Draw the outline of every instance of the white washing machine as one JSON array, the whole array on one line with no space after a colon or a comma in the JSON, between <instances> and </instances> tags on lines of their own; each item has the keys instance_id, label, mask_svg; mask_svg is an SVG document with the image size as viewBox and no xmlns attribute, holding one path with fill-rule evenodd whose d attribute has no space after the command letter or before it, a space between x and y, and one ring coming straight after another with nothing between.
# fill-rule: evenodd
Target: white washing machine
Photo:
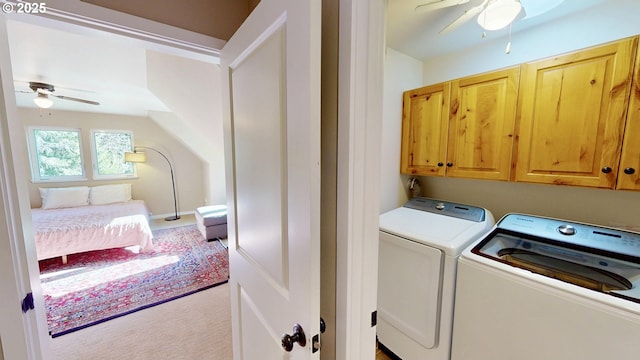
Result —
<instances>
[{"instance_id":1,"label":"white washing machine","mask_svg":"<svg viewBox=\"0 0 640 360\"><path fill-rule=\"evenodd\" d=\"M500 220L491 232L464 251L459 260L452 351L452 360L499 360L503 359L536 360L544 359L579 360L606 359L625 360L640 359L639 341L640 337L640 234L598 226L522 214L508 214Z\"/></svg>"},{"instance_id":2,"label":"white washing machine","mask_svg":"<svg viewBox=\"0 0 640 360\"><path fill-rule=\"evenodd\" d=\"M489 231L494 226L494 219L491 213L483 208L419 197L411 200L402 207L380 215L379 269L378 284L378 315L377 332L379 344L401 358L407 360L444 360L450 358L453 308L457 260L463 249Z\"/></svg>"}]
</instances>

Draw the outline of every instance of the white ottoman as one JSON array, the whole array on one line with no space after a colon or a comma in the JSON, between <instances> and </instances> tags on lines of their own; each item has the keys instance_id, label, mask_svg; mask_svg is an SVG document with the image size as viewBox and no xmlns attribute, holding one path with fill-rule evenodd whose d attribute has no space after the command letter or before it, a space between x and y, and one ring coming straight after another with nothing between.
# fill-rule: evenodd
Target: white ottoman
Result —
<instances>
[{"instance_id":1,"label":"white ottoman","mask_svg":"<svg viewBox=\"0 0 640 360\"><path fill-rule=\"evenodd\" d=\"M198 228L206 240L210 240L227 237L227 211L225 205L211 205L197 208L195 213L196 223Z\"/></svg>"}]
</instances>

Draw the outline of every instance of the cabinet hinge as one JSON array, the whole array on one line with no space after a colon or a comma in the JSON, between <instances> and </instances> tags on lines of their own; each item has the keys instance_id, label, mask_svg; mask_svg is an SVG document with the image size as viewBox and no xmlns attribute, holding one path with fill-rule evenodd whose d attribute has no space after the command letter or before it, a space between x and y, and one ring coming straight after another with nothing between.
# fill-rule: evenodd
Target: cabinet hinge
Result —
<instances>
[{"instance_id":1,"label":"cabinet hinge","mask_svg":"<svg viewBox=\"0 0 640 360\"><path fill-rule=\"evenodd\" d=\"M377 325L377 310L371 313L371 327L373 327Z\"/></svg>"}]
</instances>

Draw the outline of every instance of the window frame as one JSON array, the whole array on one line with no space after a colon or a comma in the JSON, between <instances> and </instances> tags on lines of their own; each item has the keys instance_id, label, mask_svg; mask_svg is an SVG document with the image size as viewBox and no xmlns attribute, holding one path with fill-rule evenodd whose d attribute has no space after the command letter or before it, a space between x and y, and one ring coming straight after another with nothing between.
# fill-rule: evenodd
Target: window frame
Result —
<instances>
[{"instance_id":1,"label":"window frame","mask_svg":"<svg viewBox=\"0 0 640 360\"><path fill-rule=\"evenodd\" d=\"M69 182L86 181L87 179L83 147L82 130L79 128L52 126L29 126L27 133L27 145L29 156L29 160L31 171L32 183ZM78 136L78 142L80 162L81 171L81 175L63 176L46 176L44 177L40 175L40 164L35 132L40 130L41 131L56 131L75 132Z\"/></svg>"},{"instance_id":2,"label":"window frame","mask_svg":"<svg viewBox=\"0 0 640 360\"><path fill-rule=\"evenodd\" d=\"M130 179L138 177L136 164L132 162L132 173L112 174L100 174L98 167L98 148L95 137L97 133L110 133L127 134L130 138L130 142L131 148L125 151L134 151L135 144L133 131L118 129L91 129L90 132L91 159L92 163L92 176L93 180L107 180ZM124 154L122 154L123 160L124 162Z\"/></svg>"}]
</instances>

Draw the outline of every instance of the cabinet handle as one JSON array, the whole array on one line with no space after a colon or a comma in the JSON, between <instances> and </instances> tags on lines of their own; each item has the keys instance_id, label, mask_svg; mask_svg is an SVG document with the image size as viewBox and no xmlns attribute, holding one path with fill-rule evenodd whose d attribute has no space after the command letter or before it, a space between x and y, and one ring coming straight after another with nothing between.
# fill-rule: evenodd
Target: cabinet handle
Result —
<instances>
[{"instance_id":1,"label":"cabinet handle","mask_svg":"<svg viewBox=\"0 0 640 360\"><path fill-rule=\"evenodd\" d=\"M603 173L607 174L611 172L613 170L610 167L606 166L601 169L602 173Z\"/></svg>"},{"instance_id":2,"label":"cabinet handle","mask_svg":"<svg viewBox=\"0 0 640 360\"><path fill-rule=\"evenodd\" d=\"M633 168L625 168L624 171L624 173L630 175L635 173L635 169Z\"/></svg>"},{"instance_id":3,"label":"cabinet handle","mask_svg":"<svg viewBox=\"0 0 640 360\"><path fill-rule=\"evenodd\" d=\"M441 162L440 162L436 165L439 167L441 167L445 165Z\"/></svg>"},{"instance_id":4,"label":"cabinet handle","mask_svg":"<svg viewBox=\"0 0 640 360\"><path fill-rule=\"evenodd\" d=\"M453 165L453 163L449 162L445 165L447 165L447 167L452 167Z\"/></svg>"}]
</instances>

